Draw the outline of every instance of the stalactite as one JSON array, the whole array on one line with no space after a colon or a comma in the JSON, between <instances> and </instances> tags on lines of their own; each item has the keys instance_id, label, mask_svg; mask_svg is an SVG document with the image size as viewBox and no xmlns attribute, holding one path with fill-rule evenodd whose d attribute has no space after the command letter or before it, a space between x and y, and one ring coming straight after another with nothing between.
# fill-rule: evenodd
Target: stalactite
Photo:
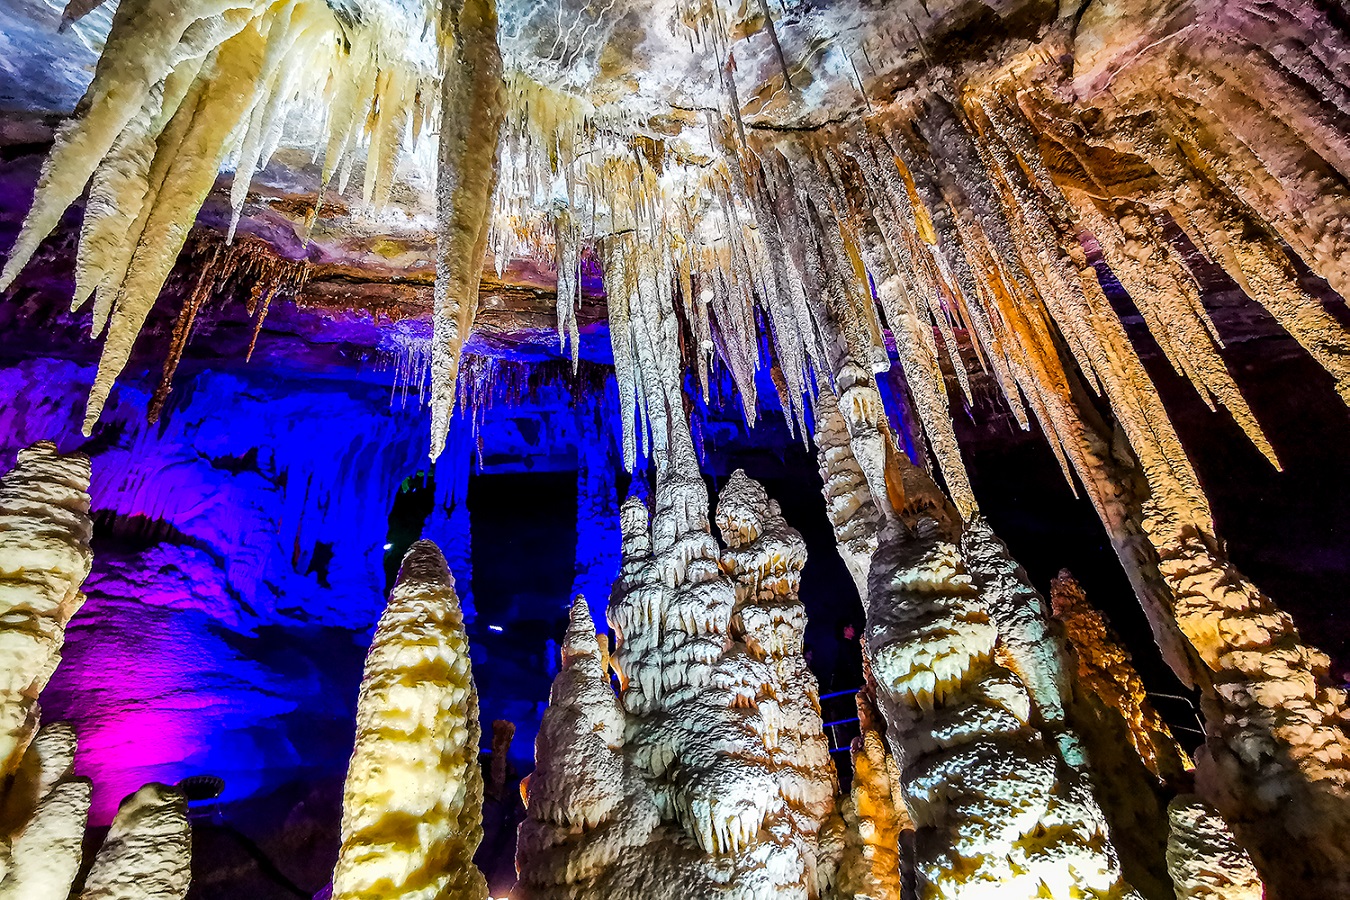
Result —
<instances>
[{"instance_id":1,"label":"stalactite","mask_svg":"<svg viewBox=\"0 0 1350 900\"><path fill-rule=\"evenodd\" d=\"M44 441L19 452L15 466L0 479L0 613L4 614L0 635L4 677L0 685L0 775L14 774L37 728L39 695L59 663L66 625L85 600L80 589L92 566L89 484L91 467L86 456L60 454L54 444Z\"/></svg>"},{"instance_id":2,"label":"stalactite","mask_svg":"<svg viewBox=\"0 0 1350 900\"><path fill-rule=\"evenodd\" d=\"M437 277L435 286L431 408L432 412L431 458L436 460L445 445L455 398L461 351L477 313L479 284L486 252L499 138L506 113L501 54L497 39L497 10L494 0L447 0L442 4L440 27L446 48L441 88L441 130L439 140L437 195Z\"/></svg>"},{"instance_id":3,"label":"stalactite","mask_svg":"<svg viewBox=\"0 0 1350 900\"><path fill-rule=\"evenodd\" d=\"M470 900L487 898L486 880L471 860L482 838L483 777L478 763L479 731L477 696L470 668L469 648L451 575L439 550L430 541L418 541L407 553L368 654L357 711L357 739L347 777L343 806L342 845L333 881L333 897L348 900L417 892Z\"/></svg>"},{"instance_id":4,"label":"stalactite","mask_svg":"<svg viewBox=\"0 0 1350 900\"><path fill-rule=\"evenodd\" d=\"M873 501L869 485L849 446L847 426L839 412L836 398L827 386L821 386L815 403L814 416L816 426L815 441L827 512L840 553L854 580L860 597L867 597L867 576L877 545L881 517Z\"/></svg>"},{"instance_id":5,"label":"stalactite","mask_svg":"<svg viewBox=\"0 0 1350 900\"><path fill-rule=\"evenodd\" d=\"M85 881L78 900L184 900L190 884L191 831L188 823L186 798L175 789L159 783L149 783L122 801L106 838Z\"/></svg>"}]
</instances>

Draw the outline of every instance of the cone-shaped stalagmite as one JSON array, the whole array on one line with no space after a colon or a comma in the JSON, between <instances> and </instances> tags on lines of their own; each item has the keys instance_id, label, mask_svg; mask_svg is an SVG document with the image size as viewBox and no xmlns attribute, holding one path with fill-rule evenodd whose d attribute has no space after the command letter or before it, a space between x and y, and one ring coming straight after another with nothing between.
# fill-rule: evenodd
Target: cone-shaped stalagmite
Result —
<instances>
[{"instance_id":1,"label":"cone-shaped stalagmite","mask_svg":"<svg viewBox=\"0 0 1350 900\"><path fill-rule=\"evenodd\" d=\"M642 846L656 823L655 806L634 795L633 774L623 755L625 714L609 682L604 635L598 636L583 596L576 596L564 642L562 668L555 680L536 744L536 767L526 783L527 818L520 828L516 853L520 881L512 894L522 900L605 897L607 868L623 853Z\"/></svg>"},{"instance_id":2,"label":"cone-shaped stalagmite","mask_svg":"<svg viewBox=\"0 0 1350 900\"><path fill-rule=\"evenodd\" d=\"M486 881L472 860L482 837L483 778L478 761L480 729L477 697L471 671L469 647L451 575L439 550L430 541L419 541L407 552L368 654L357 709L357 736L345 788L342 825L342 845L334 877L335 900L391 900L398 897L434 897L446 900L483 900L487 894Z\"/></svg>"}]
</instances>

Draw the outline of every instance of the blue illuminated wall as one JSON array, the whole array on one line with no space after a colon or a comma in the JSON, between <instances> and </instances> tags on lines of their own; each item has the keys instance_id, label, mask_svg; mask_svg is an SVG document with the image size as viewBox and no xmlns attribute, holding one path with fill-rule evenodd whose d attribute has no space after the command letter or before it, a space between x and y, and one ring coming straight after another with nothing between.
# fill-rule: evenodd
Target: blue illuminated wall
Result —
<instances>
[{"instance_id":1,"label":"blue illuminated wall","mask_svg":"<svg viewBox=\"0 0 1350 900\"><path fill-rule=\"evenodd\" d=\"M388 386L313 378L298 383L268 372L204 372L183 379L158 426L145 424L146 393L132 384L120 386L94 439L79 436L79 420L92 367L62 360L33 360L0 366L0 395L11 399L0 411L0 465L9 466L17 449L39 439L55 439L64 451L80 449L92 456L96 562L86 588L89 600L71 624L62 663L42 701L46 719L73 719L81 742L77 768L95 781L94 821L107 822L119 799L147 780L173 781L192 773L211 773L226 778L228 801L316 771L341 771L350 752L354 704L364 650L384 601L385 538L391 501L404 477L426 466L426 427L420 413L390 409ZM467 482L468 446L443 457L436 473L453 527L434 521L459 582L468 585L468 531L451 488Z\"/></svg>"}]
</instances>

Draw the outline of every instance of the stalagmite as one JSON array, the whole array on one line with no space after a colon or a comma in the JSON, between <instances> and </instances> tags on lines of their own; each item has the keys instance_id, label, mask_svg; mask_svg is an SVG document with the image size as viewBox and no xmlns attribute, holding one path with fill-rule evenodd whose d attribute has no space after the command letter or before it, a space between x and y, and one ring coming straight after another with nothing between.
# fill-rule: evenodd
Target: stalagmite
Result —
<instances>
[{"instance_id":1,"label":"stalagmite","mask_svg":"<svg viewBox=\"0 0 1350 900\"><path fill-rule=\"evenodd\" d=\"M1179 779L1190 766L1189 761L1177 745L1170 730L1149 701L1145 687L1133 665L1130 656L1099 612L1088 603L1081 588L1068 572L1062 572L1053 580L1051 600L1055 617L1063 624L1076 661L1076 675L1082 695L1101 707L1115 711L1127 726L1127 741L1151 772L1162 781Z\"/></svg>"},{"instance_id":2,"label":"stalagmite","mask_svg":"<svg viewBox=\"0 0 1350 900\"><path fill-rule=\"evenodd\" d=\"M822 387L818 393L814 413L816 427L815 440L827 511L840 553L855 581L860 597L867 597L867 576L877 545L881 517L872 499L870 487L852 452L848 439L847 427L839 411L836 398L828 388Z\"/></svg>"},{"instance_id":3,"label":"stalagmite","mask_svg":"<svg viewBox=\"0 0 1350 900\"><path fill-rule=\"evenodd\" d=\"M344 792L341 849L333 881L333 898L351 900L420 895L477 900L487 898L487 885L472 858L482 838L483 780L478 761L480 727L468 643L451 575L439 550L430 541L418 541L407 553L368 654L357 708L357 737Z\"/></svg>"},{"instance_id":4,"label":"stalagmite","mask_svg":"<svg viewBox=\"0 0 1350 900\"><path fill-rule=\"evenodd\" d=\"M1080 587L1066 571L1052 581L1051 604L1069 647L1068 669L1073 675L1067 717L1096 773L1095 793L1109 822L1127 879L1147 897L1170 897L1172 889L1166 866L1167 801L1178 786L1188 783L1190 762L1151 703L1131 659L1100 614L1089 605Z\"/></svg>"},{"instance_id":5,"label":"stalagmite","mask_svg":"<svg viewBox=\"0 0 1350 900\"><path fill-rule=\"evenodd\" d=\"M1032 724L1032 698L1020 678L998 662L999 633L955 543L956 526L944 511L927 506L886 527L869 578L867 641L888 739L900 767L902 793L916 825L916 869L921 897L1031 896L1069 897L1129 897L1135 894L1123 880L1105 822L1085 782L1062 770L1057 752L1046 745Z\"/></svg>"},{"instance_id":6,"label":"stalagmite","mask_svg":"<svg viewBox=\"0 0 1350 900\"><path fill-rule=\"evenodd\" d=\"M19 452L15 467L0 478L0 655L4 676L0 684L0 775L14 774L38 726L38 697L58 664L66 625L85 600L80 589L92 566L89 484L91 464L83 455L61 455L54 444L43 441Z\"/></svg>"},{"instance_id":7,"label":"stalagmite","mask_svg":"<svg viewBox=\"0 0 1350 900\"><path fill-rule=\"evenodd\" d=\"M461 351L477 314L479 285L487 244L499 138L505 114L502 60L497 38L497 10L494 0L443 0L440 27L444 45L437 189L437 272L433 320L431 413L432 417L431 459L437 459L446 442L456 390Z\"/></svg>"},{"instance_id":8,"label":"stalagmite","mask_svg":"<svg viewBox=\"0 0 1350 900\"><path fill-rule=\"evenodd\" d=\"M757 701L767 726L765 737L795 839L804 846L810 870L816 872L816 883L829 883L835 864L831 844L842 826L834 810L837 784L823 728L817 683L803 656L806 611L797 595L807 550L800 534L786 524L779 508L759 484L737 469L720 492L715 521L727 548L722 557L722 569L737 581L736 604L732 613L732 638L744 643L752 656L769 664L771 677L766 698Z\"/></svg>"},{"instance_id":9,"label":"stalagmite","mask_svg":"<svg viewBox=\"0 0 1350 900\"><path fill-rule=\"evenodd\" d=\"M1223 818L1211 807L1195 795L1179 795L1169 804L1167 812L1170 823L1167 845L1167 866L1175 887L1177 900L1262 900L1266 895L1260 876L1247 853L1238 845Z\"/></svg>"},{"instance_id":10,"label":"stalagmite","mask_svg":"<svg viewBox=\"0 0 1350 900\"><path fill-rule=\"evenodd\" d=\"M517 846L519 881L513 893L522 900L546 898L599 898L607 896L609 868L626 853L638 854L657 823L657 809L623 755L626 718L610 684L605 651L600 645L584 597L576 596L563 648L563 667L555 680L536 744L536 770L529 776L526 793L528 818L521 825Z\"/></svg>"},{"instance_id":11,"label":"stalagmite","mask_svg":"<svg viewBox=\"0 0 1350 900\"><path fill-rule=\"evenodd\" d=\"M901 853L900 844L902 831L913 830L907 811L899 798L900 786L893 782L882 735L877 727L877 713L863 691L857 697L861 734L854 740L851 752L853 777L849 792L842 802L841 811L845 826L845 848L840 862L835 895L840 898L867 898L871 900L900 900L902 894Z\"/></svg>"},{"instance_id":12,"label":"stalagmite","mask_svg":"<svg viewBox=\"0 0 1350 900\"><path fill-rule=\"evenodd\" d=\"M190 884L191 831L188 824L186 799L175 789L159 783L149 783L122 801L106 838L85 881L78 900L184 900Z\"/></svg>"},{"instance_id":13,"label":"stalagmite","mask_svg":"<svg viewBox=\"0 0 1350 900\"><path fill-rule=\"evenodd\" d=\"M4 900L67 900L80 867L92 788L89 780L72 776L75 749L74 731L66 722L43 726L29 746L22 763L6 787L0 819L0 832L8 843L8 868L0 876L0 897Z\"/></svg>"}]
</instances>

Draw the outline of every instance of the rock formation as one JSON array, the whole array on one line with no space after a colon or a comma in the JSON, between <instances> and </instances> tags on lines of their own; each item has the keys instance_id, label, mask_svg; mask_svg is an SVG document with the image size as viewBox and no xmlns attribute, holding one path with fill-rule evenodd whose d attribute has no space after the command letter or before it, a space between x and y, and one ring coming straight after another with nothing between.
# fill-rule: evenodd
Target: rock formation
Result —
<instances>
[{"instance_id":1,"label":"rock formation","mask_svg":"<svg viewBox=\"0 0 1350 900\"><path fill-rule=\"evenodd\" d=\"M163 784L149 783L122 801L112 825L85 881L78 900L184 900L190 881L191 834L187 818L187 802L181 793Z\"/></svg>"},{"instance_id":2,"label":"rock formation","mask_svg":"<svg viewBox=\"0 0 1350 900\"><path fill-rule=\"evenodd\" d=\"M1066 570L1052 581L1051 601L1055 618L1062 624L1075 661L1078 694L1095 708L1113 711L1125 727L1124 738L1152 774L1161 781L1176 781L1192 765L1177 744L1170 730L1148 699L1145 687L1133 665L1130 656L1101 614L1089 604L1080 586Z\"/></svg>"},{"instance_id":3,"label":"rock formation","mask_svg":"<svg viewBox=\"0 0 1350 900\"><path fill-rule=\"evenodd\" d=\"M1063 764L1060 748L1046 741L1033 724L1031 693L1016 673L1001 665L1000 633L955 540L959 525L931 506L887 524L869 577L867 640L889 744L900 767L901 791L916 826L916 870L921 897L997 896L1108 897L1135 896L1123 879L1108 828L1085 779Z\"/></svg>"},{"instance_id":4,"label":"rock formation","mask_svg":"<svg viewBox=\"0 0 1350 900\"><path fill-rule=\"evenodd\" d=\"M72 776L76 745L74 731L64 722L43 726L29 746L20 765L7 786L0 815L0 832L8 842L7 869L0 877L0 898L7 900L67 900L80 867L92 787L87 779Z\"/></svg>"},{"instance_id":5,"label":"rock formation","mask_svg":"<svg viewBox=\"0 0 1350 900\"><path fill-rule=\"evenodd\" d=\"M643 846L657 822L656 808L648 795L637 790L636 774L624 756L625 714L610 684L605 651L600 645L584 597L576 596L562 650L563 666L555 680L536 745L536 767L524 786L528 816L520 828L517 846L517 867L521 879L513 894L522 898L600 898L606 895L611 868L628 856L644 852Z\"/></svg>"},{"instance_id":6,"label":"rock formation","mask_svg":"<svg viewBox=\"0 0 1350 900\"><path fill-rule=\"evenodd\" d=\"M872 900L901 900L903 884L901 854L902 832L912 831L912 824L892 772L893 762L885 748L876 713L865 691L860 691L857 700L861 732L851 747L852 783L841 803L845 843L839 866L834 895L840 898L868 898Z\"/></svg>"},{"instance_id":7,"label":"rock formation","mask_svg":"<svg viewBox=\"0 0 1350 900\"><path fill-rule=\"evenodd\" d=\"M333 880L333 897L348 900L424 893L430 896L485 900L487 885L472 858L482 838L483 779L478 760L480 731L477 696L470 667L469 649L451 575L439 550L430 541L419 541L408 551L368 654L358 703L356 743L348 773L343 803L342 846Z\"/></svg>"},{"instance_id":8,"label":"rock formation","mask_svg":"<svg viewBox=\"0 0 1350 900\"><path fill-rule=\"evenodd\" d=\"M1195 795L1181 795L1172 800L1167 809L1170 826L1167 844L1167 865L1174 884L1178 900L1262 900L1266 895L1261 879L1249 856L1236 842L1229 828L1217 811Z\"/></svg>"},{"instance_id":9,"label":"rock formation","mask_svg":"<svg viewBox=\"0 0 1350 900\"><path fill-rule=\"evenodd\" d=\"M1166 866L1167 802L1174 791L1188 782L1191 763L1147 697L1144 685L1129 656L1104 619L1087 601L1080 587L1066 571L1052 581L1051 605L1067 639L1069 670L1074 673L1067 711L1069 722L1080 739L1095 770L1104 775L1096 780L1096 794L1107 817L1128 879L1146 896L1168 897L1172 889Z\"/></svg>"},{"instance_id":10,"label":"rock formation","mask_svg":"<svg viewBox=\"0 0 1350 900\"><path fill-rule=\"evenodd\" d=\"M4 676L0 681L0 775L13 775L38 727L38 697L58 664L66 625L85 600L80 588L91 569L89 498L90 465L87 458L77 455L62 456L51 442L40 442L19 453L15 467L0 479L0 659Z\"/></svg>"}]
</instances>

